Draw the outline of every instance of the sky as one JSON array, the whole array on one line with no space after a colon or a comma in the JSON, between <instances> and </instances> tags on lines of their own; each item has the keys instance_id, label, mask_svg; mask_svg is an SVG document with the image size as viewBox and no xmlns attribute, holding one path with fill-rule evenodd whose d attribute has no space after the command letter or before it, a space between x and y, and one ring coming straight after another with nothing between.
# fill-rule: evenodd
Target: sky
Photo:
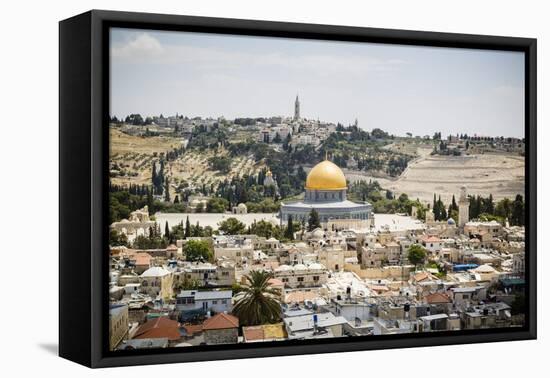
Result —
<instances>
[{"instance_id":1,"label":"sky","mask_svg":"<svg viewBox=\"0 0 550 378\"><path fill-rule=\"evenodd\" d=\"M135 112L144 116L181 114L190 117L224 117L228 119L239 117L293 116L296 94L301 99L301 117L349 125L357 119L360 127L366 130L380 128L396 135L432 135L439 130L444 135L466 133L470 135L524 137L524 53L516 52L346 42L279 38L113 28L110 33L111 95L110 113L120 118Z\"/></svg>"}]
</instances>

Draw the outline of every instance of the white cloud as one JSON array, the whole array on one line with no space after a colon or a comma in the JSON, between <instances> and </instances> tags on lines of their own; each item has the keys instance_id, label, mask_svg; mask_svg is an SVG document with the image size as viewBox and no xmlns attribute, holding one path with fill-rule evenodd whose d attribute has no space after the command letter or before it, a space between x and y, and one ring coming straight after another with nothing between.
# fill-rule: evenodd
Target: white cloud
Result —
<instances>
[{"instance_id":1,"label":"white cloud","mask_svg":"<svg viewBox=\"0 0 550 378\"><path fill-rule=\"evenodd\" d=\"M174 45L168 44L161 44L159 40L147 33L140 33L123 43L111 47L111 55L114 63L161 64L192 64L194 68L205 70L235 68L274 68L279 67L289 71L313 73L323 77L344 73L355 75L364 75L370 72L387 72L395 70L407 62L400 59L381 59L364 56L350 55L337 56L324 54L307 54L293 55L274 51L268 54L232 51L221 48L192 46L183 44Z\"/></svg>"},{"instance_id":2,"label":"white cloud","mask_svg":"<svg viewBox=\"0 0 550 378\"><path fill-rule=\"evenodd\" d=\"M139 33L132 39L123 44L115 45L111 48L111 55L113 58L125 60L136 60L143 61L144 58L155 58L163 55L164 49L160 42L149 34L147 33Z\"/></svg>"}]
</instances>

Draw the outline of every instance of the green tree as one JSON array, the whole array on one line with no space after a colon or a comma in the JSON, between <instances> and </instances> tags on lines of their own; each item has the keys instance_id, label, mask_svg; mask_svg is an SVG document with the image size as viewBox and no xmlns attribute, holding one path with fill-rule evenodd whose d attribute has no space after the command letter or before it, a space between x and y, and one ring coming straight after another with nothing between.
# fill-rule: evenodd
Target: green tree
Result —
<instances>
[{"instance_id":1,"label":"green tree","mask_svg":"<svg viewBox=\"0 0 550 378\"><path fill-rule=\"evenodd\" d=\"M169 226L167 221L166 220L165 225L164 237L169 241L171 240L171 236Z\"/></svg>"},{"instance_id":2,"label":"green tree","mask_svg":"<svg viewBox=\"0 0 550 378\"><path fill-rule=\"evenodd\" d=\"M171 201L170 197L169 188L169 179L170 178L166 177L165 182L165 200L166 202L170 202Z\"/></svg>"},{"instance_id":3,"label":"green tree","mask_svg":"<svg viewBox=\"0 0 550 378\"><path fill-rule=\"evenodd\" d=\"M233 217L231 217L223 221L219 222L218 227L219 231L223 232L225 234L232 235L243 234L246 228L245 224L241 222L237 219Z\"/></svg>"},{"instance_id":4,"label":"green tree","mask_svg":"<svg viewBox=\"0 0 550 378\"><path fill-rule=\"evenodd\" d=\"M195 210L195 212L198 213L202 213L204 210L204 204L201 202L200 202L196 205Z\"/></svg>"},{"instance_id":5,"label":"green tree","mask_svg":"<svg viewBox=\"0 0 550 378\"><path fill-rule=\"evenodd\" d=\"M117 230L113 229L110 231L109 238L109 245L112 246L126 246L128 245L128 241L126 235L123 233L119 233Z\"/></svg>"},{"instance_id":6,"label":"green tree","mask_svg":"<svg viewBox=\"0 0 550 378\"><path fill-rule=\"evenodd\" d=\"M525 207L524 203L523 198L522 196L518 194L515 199L512 205L511 224L521 226L525 224Z\"/></svg>"},{"instance_id":7,"label":"green tree","mask_svg":"<svg viewBox=\"0 0 550 378\"><path fill-rule=\"evenodd\" d=\"M415 244L411 246L410 247L408 251L408 259L410 263L416 266L424 262L426 257L426 251L422 246Z\"/></svg>"},{"instance_id":8,"label":"green tree","mask_svg":"<svg viewBox=\"0 0 550 378\"><path fill-rule=\"evenodd\" d=\"M227 157L222 157L217 156L210 158L208 161L213 170L219 171L223 173L227 173L230 171L231 163L231 159Z\"/></svg>"},{"instance_id":9,"label":"green tree","mask_svg":"<svg viewBox=\"0 0 550 378\"><path fill-rule=\"evenodd\" d=\"M312 208L309 214L308 223L308 231L312 231L313 230L320 227L320 220L318 212L313 208Z\"/></svg>"},{"instance_id":10,"label":"green tree","mask_svg":"<svg viewBox=\"0 0 550 378\"><path fill-rule=\"evenodd\" d=\"M224 198L212 198L207 202L206 211L206 212L211 213L221 213L225 212L229 205L229 201Z\"/></svg>"},{"instance_id":11,"label":"green tree","mask_svg":"<svg viewBox=\"0 0 550 378\"><path fill-rule=\"evenodd\" d=\"M248 233L267 238L269 238L274 235L274 225L269 222L264 220L260 220L259 222L254 221L248 229Z\"/></svg>"},{"instance_id":12,"label":"green tree","mask_svg":"<svg viewBox=\"0 0 550 378\"><path fill-rule=\"evenodd\" d=\"M289 215L288 218L287 226L285 230L284 236L288 239L290 240L294 240L294 226L292 216L293 215Z\"/></svg>"},{"instance_id":13,"label":"green tree","mask_svg":"<svg viewBox=\"0 0 550 378\"><path fill-rule=\"evenodd\" d=\"M186 242L183 248L183 252L186 257L186 261L208 261L212 259L212 254L209 243L203 240L191 240Z\"/></svg>"},{"instance_id":14,"label":"green tree","mask_svg":"<svg viewBox=\"0 0 550 378\"><path fill-rule=\"evenodd\" d=\"M511 221L512 213L512 203L509 198L505 198L503 199L497 203L495 210L496 215L508 220Z\"/></svg>"},{"instance_id":15,"label":"green tree","mask_svg":"<svg viewBox=\"0 0 550 378\"><path fill-rule=\"evenodd\" d=\"M245 275L246 284L244 284L240 293L236 295L232 313L239 318L240 325L247 326L275 323L281 321L281 307L279 299L281 294L280 290L270 286L269 281L272 277L272 273L264 271L252 271L249 275Z\"/></svg>"},{"instance_id":16,"label":"green tree","mask_svg":"<svg viewBox=\"0 0 550 378\"><path fill-rule=\"evenodd\" d=\"M458 211L459 209L458 204L457 206L456 200L454 195L453 193L452 200L450 208L452 212L452 210Z\"/></svg>"},{"instance_id":17,"label":"green tree","mask_svg":"<svg viewBox=\"0 0 550 378\"><path fill-rule=\"evenodd\" d=\"M185 238L189 238L191 235L191 227L190 223L189 216L187 216L186 221L185 228L185 232L184 234Z\"/></svg>"}]
</instances>

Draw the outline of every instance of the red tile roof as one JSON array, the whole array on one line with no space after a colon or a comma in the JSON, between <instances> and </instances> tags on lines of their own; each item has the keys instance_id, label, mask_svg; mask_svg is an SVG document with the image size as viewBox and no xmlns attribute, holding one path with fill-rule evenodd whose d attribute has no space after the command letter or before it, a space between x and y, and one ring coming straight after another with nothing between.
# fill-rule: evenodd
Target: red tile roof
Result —
<instances>
[{"instance_id":1,"label":"red tile roof","mask_svg":"<svg viewBox=\"0 0 550 378\"><path fill-rule=\"evenodd\" d=\"M197 324L199 325L185 325L184 327L188 335L193 335L197 333L201 333L203 330L203 325L201 324Z\"/></svg>"},{"instance_id":2,"label":"red tile roof","mask_svg":"<svg viewBox=\"0 0 550 378\"><path fill-rule=\"evenodd\" d=\"M145 323L139 327L134 337L135 339L156 338L166 338L169 340L179 340L181 337L179 329L179 323L166 317L158 317L158 318L150 320Z\"/></svg>"},{"instance_id":3,"label":"red tile roof","mask_svg":"<svg viewBox=\"0 0 550 378\"><path fill-rule=\"evenodd\" d=\"M220 313L204 321L203 326L203 330L227 329L232 328L238 328L239 324L239 320L237 317L223 313Z\"/></svg>"},{"instance_id":4,"label":"red tile roof","mask_svg":"<svg viewBox=\"0 0 550 378\"><path fill-rule=\"evenodd\" d=\"M260 326L251 326L249 327L243 327L243 335L246 341L256 341L265 339L264 335L264 331L262 327Z\"/></svg>"},{"instance_id":5,"label":"red tile roof","mask_svg":"<svg viewBox=\"0 0 550 378\"><path fill-rule=\"evenodd\" d=\"M140 266L144 265L146 266L150 266L151 260L152 258L150 254L143 252L136 252L128 255L130 259L131 260L135 260L135 264L136 266Z\"/></svg>"},{"instance_id":6,"label":"red tile roof","mask_svg":"<svg viewBox=\"0 0 550 378\"><path fill-rule=\"evenodd\" d=\"M427 295L425 298L426 303L431 304L449 303L451 302L450 297L443 293L434 293Z\"/></svg>"}]
</instances>

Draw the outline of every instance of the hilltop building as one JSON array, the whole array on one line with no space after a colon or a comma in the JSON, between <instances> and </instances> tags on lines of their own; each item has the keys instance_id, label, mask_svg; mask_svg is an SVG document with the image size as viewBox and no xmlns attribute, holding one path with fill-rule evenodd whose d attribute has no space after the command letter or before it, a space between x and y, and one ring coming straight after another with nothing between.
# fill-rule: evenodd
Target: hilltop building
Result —
<instances>
[{"instance_id":1,"label":"hilltop building","mask_svg":"<svg viewBox=\"0 0 550 378\"><path fill-rule=\"evenodd\" d=\"M300 102L297 94L295 102L294 117L294 121L299 121L300 119Z\"/></svg>"},{"instance_id":2,"label":"hilltop building","mask_svg":"<svg viewBox=\"0 0 550 378\"><path fill-rule=\"evenodd\" d=\"M346 196L347 188L346 179L341 169L332 162L325 160L314 167L309 173L306 180L305 191L305 197L303 201L281 204L280 217L283 224L287 222L290 215L296 221L307 220L312 209L316 210L322 223L326 223L330 220L343 219L351 219L372 222L373 218L372 211L372 205L367 202L358 203L347 200Z\"/></svg>"}]
</instances>

